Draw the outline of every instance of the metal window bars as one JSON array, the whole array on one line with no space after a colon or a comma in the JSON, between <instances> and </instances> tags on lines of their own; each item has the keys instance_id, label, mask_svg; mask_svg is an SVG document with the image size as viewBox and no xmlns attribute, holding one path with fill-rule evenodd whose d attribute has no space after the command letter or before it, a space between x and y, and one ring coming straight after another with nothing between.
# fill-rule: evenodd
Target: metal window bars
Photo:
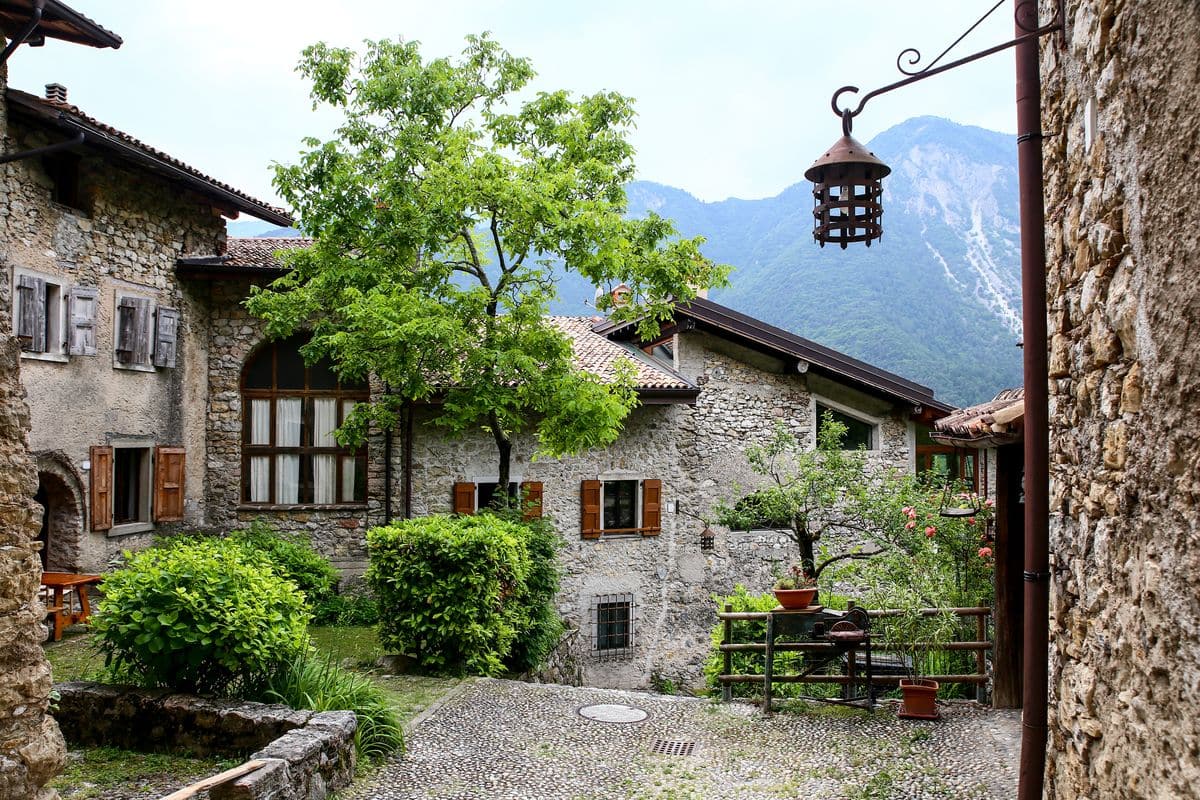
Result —
<instances>
[{"instance_id":1,"label":"metal window bars","mask_svg":"<svg viewBox=\"0 0 1200 800\"><path fill-rule=\"evenodd\" d=\"M635 643L635 608L633 594L610 594L595 596L589 610L592 635L592 651L597 660L602 661L624 660L632 657Z\"/></svg>"}]
</instances>

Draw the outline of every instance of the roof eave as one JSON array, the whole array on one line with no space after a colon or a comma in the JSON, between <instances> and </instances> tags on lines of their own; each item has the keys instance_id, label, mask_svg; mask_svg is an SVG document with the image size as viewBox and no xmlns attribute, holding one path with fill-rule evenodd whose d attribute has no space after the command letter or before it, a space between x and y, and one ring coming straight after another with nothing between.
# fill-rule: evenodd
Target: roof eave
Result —
<instances>
[{"instance_id":1,"label":"roof eave","mask_svg":"<svg viewBox=\"0 0 1200 800\"><path fill-rule=\"evenodd\" d=\"M34 37L47 37L92 47L118 49L123 43L122 38L57 0L45 0L42 21L34 33ZM32 14L32 4L17 4L9 2L0 2L0 12L9 14L26 13ZM13 17L14 25L19 21Z\"/></svg>"},{"instance_id":2,"label":"roof eave","mask_svg":"<svg viewBox=\"0 0 1200 800\"><path fill-rule=\"evenodd\" d=\"M669 405L674 404L695 405L701 390L697 388L649 387L640 387L635 390L642 405Z\"/></svg>"}]
</instances>

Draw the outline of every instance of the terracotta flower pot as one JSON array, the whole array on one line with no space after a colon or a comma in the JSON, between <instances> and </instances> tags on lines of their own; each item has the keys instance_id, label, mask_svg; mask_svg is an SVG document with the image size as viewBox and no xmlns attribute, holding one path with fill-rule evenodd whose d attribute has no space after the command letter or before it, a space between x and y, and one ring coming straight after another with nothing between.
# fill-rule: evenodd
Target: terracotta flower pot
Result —
<instances>
[{"instance_id":1,"label":"terracotta flower pot","mask_svg":"<svg viewBox=\"0 0 1200 800\"><path fill-rule=\"evenodd\" d=\"M797 589L772 589L780 605L785 609L802 609L808 607L812 602L817 593L817 587Z\"/></svg>"},{"instance_id":2,"label":"terracotta flower pot","mask_svg":"<svg viewBox=\"0 0 1200 800\"><path fill-rule=\"evenodd\" d=\"M901 679L900 684L903 701L897 715L902 718L931 720L940 718L936 703L936 697L939 686L938 682L926 679Z\"/></svg>"}]
</instances>

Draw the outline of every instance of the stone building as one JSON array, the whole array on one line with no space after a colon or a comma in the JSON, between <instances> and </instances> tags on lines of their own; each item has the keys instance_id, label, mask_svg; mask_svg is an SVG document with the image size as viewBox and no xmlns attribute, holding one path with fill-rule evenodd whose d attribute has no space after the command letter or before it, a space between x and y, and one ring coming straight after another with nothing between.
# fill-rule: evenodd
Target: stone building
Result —
<instances>
[{"instance_id":1,"label":"stone building","mask_svg":"<svg viewBox=\"0 0 1200 800\"><path fill-rule=\"evenodd\" d=\"M36 467L26 444L31 422L25 391L20 381L21 351L18 341L8 334L11 318L9 313L10 281L0 279L0 800L52 800L58 793L44 786L65 764L66 750L57 725L48 713L52 674L39 645L45 636L44 609L38 594L40 573L37 507L32 498L37 486ZM0 61L0 153L8 157L17 149L11 136L10 111L6 102L7 62L30 34L101 48L119 47L122 39L55 0L45 0L36 19L33 2L10 1L0 6L0 42L4 45ZM0 264L4 263L22 233L14 229L12 211L6 200L15 192L19 163L0 164L0 235ZM30 21L41 21L36 29Z\"/></svg>"},{"instance_id":2,"label":"stone building","mask_svg":"<svg viewBox=\"0 0 1200 800\"><path fill-rule=\"evenodd\" d=\"M1 210L7 231L0 263L4 270L5 306L13 318L9 330L21 343L21 380L31 400L32 426L29 441L37 462L37 499L45 509L42 522L43 564L53 571L98 571L123 550L147 545L154 533L203 524L208 344L206 315L175 274L176 261L183 253L220 251L225 243L225 218L245 213L279 224L289 224L288 216L86 114L69 102L66 88L52 83L43 97L7 88L8 150L28 151L67 142L67 147L10 163Z\"/></svg>"},{"instance_id":3,"label":"stone building","mask_svg":"<svg viewBox=\"0 0 1200 800\"><path fill-rule=\"evenodd\" d=\"M1066 0L1066 42L1042 45L1043 131L1055 133L1045 141L1050 353L1051 551L1052 555L1050 740L1046 796L1057 798L1186 798L1200 793L1200 548L1200 357L1200 228L1189 219L1198 202L1196 146L1200 138L1200 5L1174 0Z\"/></svg>"},{"instance_id":4,"label":"stone building","mask_svg":"<svg viewBox=\"0 0 1200 800\"><path fill-rule=\"evenodd\" d=\"M599 319L556 317L553 322L571 339L579 366L601 376L611 375L618 358L635 364L641 405L631 413L616 444L561 460L531 460L536 445L529 437L514 442L512 480L538 498L565 540L560 611L583 633L584 679L591 685L642 686L654 672L688 684L698 678L713 623L711 596L741 583L762 591L797 555L789 539L774 531L731 532L704 524L718 499L734 500L757 483L744 458L747 445L765 441L781 422L802 442L813 447L819 413L828 408L851 427L852 446L864 445L877 461L911 471L918 465L918 435L948 410L930 390L702 298L678 309L658 342L634 342L632 326L615 326ZM182 258L178 271L207 318L209 364L208 465L204 498L209 526L228 529L261 517L281 528L303 531L347 573L365 567L364 529L388 518L439 512L472 513L489 499L498 479L496 446L488 435L450 439L430 423L431 409L417 410L412 437L376 435L361 453L338 448L327 435L353 400L371 395L369 387L344 386L321 364L305 369L295 350L302 340L265 343L262 322L248 316L240 302L251 286L281 273L274 251L306 244L300 239L231 239L223 256Z\"/></svg>"}]
</instances>

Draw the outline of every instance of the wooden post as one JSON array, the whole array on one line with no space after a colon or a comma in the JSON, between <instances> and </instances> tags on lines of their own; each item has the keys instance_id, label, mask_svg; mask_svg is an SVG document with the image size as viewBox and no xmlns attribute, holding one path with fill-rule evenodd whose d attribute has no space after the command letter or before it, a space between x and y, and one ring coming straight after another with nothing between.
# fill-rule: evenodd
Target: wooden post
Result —
<instances>
[{"instance_id":1,"label":"wooden post","mask_svg":"<svg viewBox=\"0 0 1200 800\"><path fill-rule=\"evenodd\" d=\"M987 617L979 615L976 619L976 641L982 642L987 640ZM976 650L976 671L981 675L986 675L986 653L982 650ZM976 698L978 702L983 703L987 702L987 689L986 682L976 684Z\"/></svg>"},{"instance_id":2,"label":"wooden post","mask_svg":"<svg viewBox=\"0 0 1200 800\"><path fill-rule=\"evenodd\" d=\"M723 619L724 627L724 631L723 644L733 644L732 633L733 622L730 618ZM732 675L732 652L727 650L723 653L724 659L723 675ZM729 702L732 698L732 686L730 682L724 681L721 687L723 702ZM732 605L727 603L724 607L725 614L732 613Z\"/></svg>"},{"instance_id":3,"label":"wooden post","mask_svg":"<svg viewBox=\"0 0 1200 800\"><path fill-rule=\"evenodd\" d=\"M772 686L774 643L774 627L775 615L772 611L767 617L764 668L763 712L769 715L772 711Z\"/></svg>"},{"instance_id":4,"label":"wooden post","mask_svg":"<svg viewBox=\"0 0 1200 800\"><path fill-rule=\"evenodd\" d=\"M997 449L995 540L994 546L995 568L995 599L992 704L994 708L1020 708L1022 700L1022 633L1024 625L1023 579L1024 515L1021 503L1022 448L1018 444L1003 446Z\"/></svg>"}]
</instances>

